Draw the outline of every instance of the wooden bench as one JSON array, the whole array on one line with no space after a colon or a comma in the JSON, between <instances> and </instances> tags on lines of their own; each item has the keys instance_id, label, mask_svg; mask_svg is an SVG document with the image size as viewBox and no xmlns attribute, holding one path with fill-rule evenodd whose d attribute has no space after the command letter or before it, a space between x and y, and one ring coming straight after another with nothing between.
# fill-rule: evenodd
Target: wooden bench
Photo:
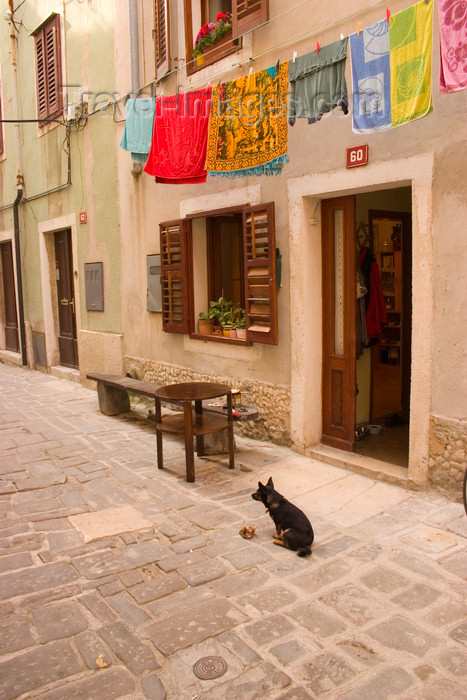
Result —
<instances>
[{"instance_id":1,"label":"wooden bench","mask_svg":"<svg viewBox=\"0 0 467 700\"><path fill-rule=\"evenodd\" d=\"M87 379L97 382L97 389L100 412L110 416L128 412L130 408L129 394L144 396L155 400L155 391L162 386L152 382L148 382L117 374L104 372L93 372L86 375ZM256 420L259 416L257 408L253 406L234 407L234 421ZM217 406L209 405L214 402L204 401L202 410L220 414L226 415L223 405ZM178 403L172 401L168 403Z\"/></svg>"}]
</instances>

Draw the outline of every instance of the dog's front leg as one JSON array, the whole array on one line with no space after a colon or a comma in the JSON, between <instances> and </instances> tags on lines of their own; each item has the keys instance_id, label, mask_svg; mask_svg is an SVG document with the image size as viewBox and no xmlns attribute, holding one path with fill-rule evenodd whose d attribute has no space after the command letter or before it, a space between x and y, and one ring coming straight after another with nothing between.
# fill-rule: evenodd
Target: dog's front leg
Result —
<instances>
[{"instance_id":1,"label":"dog's front leg","mask_svg":"<svg viewBox=\"0 0 467 700\"><path fill-rule=\"evenodd\" d=\"M283 538L281 534L282 529L280 525L276 525L276 530L275 535L272 536L276 538L282 540Z\"/></svg>"}]
</instances>

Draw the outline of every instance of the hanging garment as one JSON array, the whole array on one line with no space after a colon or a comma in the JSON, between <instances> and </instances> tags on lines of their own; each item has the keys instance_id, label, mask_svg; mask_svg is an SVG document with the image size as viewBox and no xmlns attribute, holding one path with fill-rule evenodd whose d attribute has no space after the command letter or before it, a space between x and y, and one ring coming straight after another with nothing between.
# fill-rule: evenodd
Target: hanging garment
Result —
<instances>
[{"instance_id":1,"label":"hanging garment","mask_svg":"<svg viewBox=\"0 0 467 700\"><path fill-rule=\"evenodd\" d=\"M210 87L192 92L169 96L157 97L152 143L145 170L149 175L154 175L157 183L168 184L185 184L202 183L206 181L206 170L205 165L208 128L212 89Z\"/></svg>"},{"instance_id":2,"label":"hanging garment","mask_svg":"<svg viewBox=\"0 0 467 700\"><path fill-rule=\"evenodd\" d=\"M287 147L287 79L288 63L283 63L276 66L217 86L213 89L211 118L209 128L207 158L207 169L210 175L219 175L231 178L252 175L273 175L280 174L284 163L288 162Z\"/></svg>"},{"instance_id":3,"label":"hanging garment","mask_svg":"<svg viewBox=\"0 0 467 700\"><path fill-rule=\"evenodd\" d=\"M126 118L124 130L120 144L120 147L131 152L132 161L142 162L146 163L150 149L152 139L155 107L156 102L154 98L129 98L126 103Z\"/></svg>"},{"instance_id":4,"label":"hanging garment","mask_svg":"<svg viewBox=\"0 0 467 700\"><path fill-rule=\"evenodd\" d=\"M344 114L348 114L348 99L345 72L348 39L345 38L320 48L319 53L314 51L298 57L289 62L288 78L291 85L291 96L289 100L289 124L294 125L296 118L307 118L310 124L320 120L323 114L331 111L336 106L341 107Z\"/></svg>"},{"instance_id":5,"label":"hanging garment","mask_svg":"<svg viewBox=\"0 0 467 700\"><path fill-rule=\"evenodd\" d=\"M439 92L445 93L458 91L467 88L467 3L457 0L438 0L439 15L440 61Z\"/></svg>"},{"instance_id":6,"label":"hanging garment","mask_svg":"<svg viewBox=\"0 0 467 700\"><path fill-rule=\"evenodd\" d=\"M389 22L385 20L376 23L350 36L353 86L353 133L369 133L395 127L426 115L432 110L431 93L431 53L433 0L422 0L416 4L391 16Z\"/></svg>"},{"instance_id":7,"label":"hanging garment","mask_svg":"<svg viewBox=\"0 0 467 700\"><path fill-rule=\"evenodd\" d=\"M380 270L372 252L367 248L363 248L360 253L359 260L361 271L364 277L365 284L368 294L364 297L365 301L365 313L368 345L372 345L378 343L378 337L381 332L383 323L387 323L387 314L382 287Z\"/></svg>"}]
</instances>

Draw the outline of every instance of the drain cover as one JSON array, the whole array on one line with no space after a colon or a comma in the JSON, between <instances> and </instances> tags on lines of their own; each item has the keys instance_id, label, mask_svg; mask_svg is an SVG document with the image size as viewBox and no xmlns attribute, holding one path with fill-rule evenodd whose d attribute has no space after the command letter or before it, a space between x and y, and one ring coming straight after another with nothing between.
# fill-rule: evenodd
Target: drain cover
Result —
<instances>
[{"instance_id":1,"label":"drain cover","mask_svg":"<svg viewBox=\"0 0 467 700\"><path fill-rule=\"evenodd\" d=\"M208 656L200 659L194 664L193 669L194 674L199 678L205 680L217 678L225 672L227 668L227 664L221 657L213 656Z\"/></svg>"}]
</instances>

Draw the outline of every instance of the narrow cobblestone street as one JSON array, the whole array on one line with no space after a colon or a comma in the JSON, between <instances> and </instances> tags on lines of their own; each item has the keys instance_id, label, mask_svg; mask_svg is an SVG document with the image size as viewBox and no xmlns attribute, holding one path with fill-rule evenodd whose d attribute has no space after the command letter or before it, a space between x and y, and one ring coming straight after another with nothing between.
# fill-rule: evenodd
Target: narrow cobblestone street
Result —
<instances>
[{"instance_id":1,"label":"narrow cobblestone street","mask_svg":"<svg viewBox=\"0 0 467 700\"><path fill-rule=\"evenodd\" d=\"M0 700L35 698L50 700L130 700L257 699L303 700L310 698L357 700L461 700L467 698L467 605L465 596L467 572L467 521L461 504L452 503L436 493L416 493L309 459L280 446L237 437L236 468L230 472L226 455L195 459L196 483L186 484L182 441L164 437L165 470L157 470L154 426L134 414L109 418L99 412L96 393L80 385L37 372L0 364ZM272 476L277 489L305 511L316 530L312 556L304 559L272 543L273 523L262 505L250 498L259 481ZM192 672L195 661L208 656L222 657L228 668L218 679L201 680ZM244 540L238 530L253 522L257 529L254 539Z\"/></svg>"}]
</instances>

